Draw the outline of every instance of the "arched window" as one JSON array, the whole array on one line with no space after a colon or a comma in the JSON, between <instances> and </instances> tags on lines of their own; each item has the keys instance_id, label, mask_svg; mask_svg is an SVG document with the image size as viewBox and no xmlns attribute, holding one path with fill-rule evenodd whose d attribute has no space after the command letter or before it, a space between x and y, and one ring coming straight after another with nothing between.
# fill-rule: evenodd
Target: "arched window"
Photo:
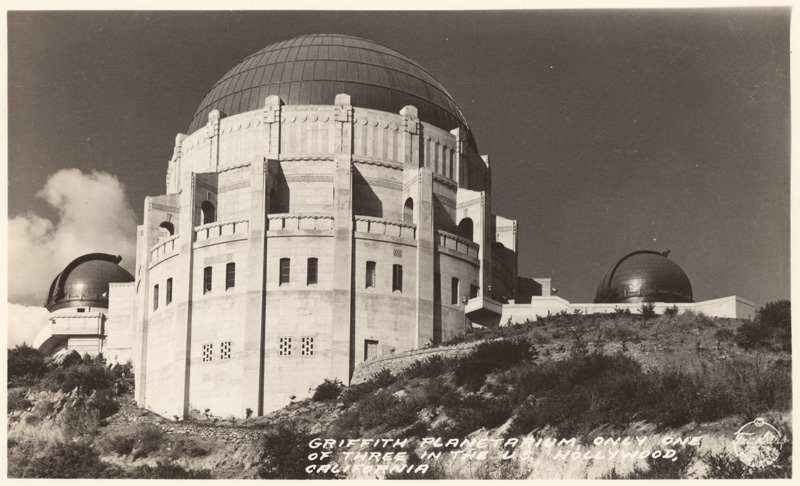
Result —
<instances>
[{"instance_id":1,"label":"arched window","mask_svg":"<svg viewBox=\"0 0 800 486\"><path fill-rule=\"evenodd\" d=\"M458 235L471 241L473 241L473 221L469 218L465 218L458 224Z\"/></svg>"},{"instance_id":2,"label":"arched window","mask_svg":"<svg viewBox=\"0 0 800 486\"><path fill-rule=\"evenodd\" d=\"M216 220L215 207L210 201L206 200L201 205L201 220L200 224L203 225L215 222Z\"/></svg>"},{"instance_id":3,"label":"arched window","mask_svg":"<svg viewBox=\"0 0 800 486\"><path fill-rule=\"evenodd\" d=\"M414 203L412 198L408 198L405 202L404 206L403 221L406 223L414 223Z\"/></svg>"},{"instance_id":4,"label":"arched window","mask_svg":"<svg viewBox=\"0 0 800 486\"><path fill-rule=\"evenodd\" d=\"M159 241L162 241L174 235L174 226L172 223L164 221L159 226L158 233Z\"/></svg>"}]
</instances>

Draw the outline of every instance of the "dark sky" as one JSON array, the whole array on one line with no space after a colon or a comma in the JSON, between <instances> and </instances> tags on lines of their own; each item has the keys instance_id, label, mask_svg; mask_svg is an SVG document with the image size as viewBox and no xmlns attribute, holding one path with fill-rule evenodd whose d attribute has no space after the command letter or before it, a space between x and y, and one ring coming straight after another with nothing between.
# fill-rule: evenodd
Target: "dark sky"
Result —
<instances>
[{"instance_id":1,"label":"dark sky","mask_svg":"<svg viewBox=\"0 0 800 486\"><path fill-rule=\"evenodd\" d=\"M562 297L575 302L592 301L596 286L612 262L638 249L666 250L691 278L696 301L737 294L759 305L789 296L789 151L790 147L789 8L760 9L401 12L13 12L8 15L9 92L9 210L11 218L29 211L53 219L57 213L35 196L50 175L63 168L96 169L114 174L123 182L140 222L144 196L163 194L166 169L177 133L186 130L196 109L213 84L244 57L272 43L309 33L338 33L371 39L406 54L430 71L449 91L468 119L481 151L492 158L494 212L519 221L520 275L552 278Z\"/></svg>"}]
</instances>

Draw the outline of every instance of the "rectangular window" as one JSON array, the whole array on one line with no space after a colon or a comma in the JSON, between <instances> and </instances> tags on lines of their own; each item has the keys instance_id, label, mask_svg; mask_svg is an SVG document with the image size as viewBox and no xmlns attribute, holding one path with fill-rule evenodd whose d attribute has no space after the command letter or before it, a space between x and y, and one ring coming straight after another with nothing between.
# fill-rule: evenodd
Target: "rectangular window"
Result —
<instances>
[{"instance_id":1,"label":"rectangular window","mask_svg":"<svg viewBox=\"0 0 800 486\"><path fill-rule=\"evenodd\" d=\"M204 270L204 289L203 293L211 292L212 288L212 267L205 267Z\"/></svg>"},{"instance_id":2,"label":"rectangular window","mask_svg":"<svg viewBox=\"0 0 800 486\"><path fill-rule=\"evenodd\" d=\"M365 277L366 283L366 288L375 287L376 283L376 262L372 261L366 261L366 273Z\"/></svg>"},{"instance_id":3,"label":"rectangular window","mask_svg":"<svg viewBox=\"0 0 800 486\"><path fill-rule=\"evenodd\" d=\"M314 356L314 337L301 337L301 356Z\"/></svg>"},{"instance_id":4,"label":"rectangular window","mask_svg":"<svg viewBox=\"0 0 800 486\"><path fill-rule=\"evenodd\" d=\"M459 281L457 277L453 277L451 281L451 305L455 305L459 304Z\"/></svg>"},{"instance_id":5,"label":"rectangular window","mask_svg":"<svg viewBox=\"0 0 800 486\"><path fill-rule=\"evenodd\" d=\"M441 275L439 272L435 272L434 275L434 301L437 302L441 301Z\"/></svg>"},{"instance_id":6,"label":"rectangular window","mask_svg":"<svg viewBox=\"0 0 800 486\"><path fill-rule=\"evenodd\" d=\"M156 310L158 309L159 291L159 286L155 284L153 294L153 309Z\"/></svg>"},{"instance_id":7,"label":"rectangular window","mask_svg":"<svg viewBox=\"0 0 800 486\"><path fill-rule=\"evenodd\" d=\"M204 344L202 350L203 348L202 361L204 362L208 362L212 361L213 357L213 344Z\"/></svg>"},{"instance_id":8,"label":"rectangular window","mask_svg":"<svg viewBox=\"0 0 800 486\"><path fill-rule=\"evenodd\" d=\"M279 356L291 356L292 352L292 337L283 337L279 339Z\"/></svg>"},{"instance_id":9,"label":"rectangular window","mask_svg":"<svg viewBox=\"0 0 800 486\"><path fill-rule=\"evenodd\" d=\"M307 263L307 285L318 284L318 258L308 258Z\"/></svg>"},{"instance_id":10,"label":"rectangular window","mask_svg":"<svg viewBox=\"0 0 800 486\"><path fill-rule=\"evenodd\" d=\"M220 359L223 360L230 360L231 358L231 344L230 340L225 342L221 342L220 351Z\"/></svg>"},{"instance_id":11,"label":"rectangular window","mask_svg":"<svg viewBox=\"0 0 800 486\"><path fill-rule=\"evenodd\" d=\"M290 258L280 258L280 264L279 285L289 284L290 280Z\"/></svg>"},{"instance_id":12,"label":"rectangular window","mask_svg":"<svg viewBox=\"0 0 800 486\"><path fill-rule=\"evenodd\" d=\"M167 305L171 303L172 299L172 282L173 282L172 278L168 278L166 284L166 303Z\"/></svg>"},{"instance_id":13,"label":"rectangular window","mask_svg":"<svg viewBox=\"0 0 800 486\"><path fill-rule=\"evenodd\" d=\"M365 361L368 360L373 359L378 357L378 340L365 340L364 357Z\"/></svg>"},{"instance_id":14,"label":"rectangular window","mask_svg":"<svg viewBox=\"0 0 800 486\"><path fill-rule=\"evenodd\" d=\"M479 288L477 285L471 284L470 287L470 299L477 298L478 296Z\"/></svg>"},{"instance_id":15,"label":"rectangular window","mask_svg":"<svg viewBox=\"0 0 800 486\"><path fill-rule=\"evenodd\" d=\"M402 284L403 278L402 265L398 264L393 264L393 281L392 290L394 291L396 290L402 292Z\"/></svg>"},{"instance_id":16,"label":"rectangular window","mask_svg":"<svg viewBox=\"0 0 800 486\"><path fill-rule=\"evenodd\" d=\"M235 287L235 263L227 263L226 268L226 290Z\"/></svg>"}]
</instances>

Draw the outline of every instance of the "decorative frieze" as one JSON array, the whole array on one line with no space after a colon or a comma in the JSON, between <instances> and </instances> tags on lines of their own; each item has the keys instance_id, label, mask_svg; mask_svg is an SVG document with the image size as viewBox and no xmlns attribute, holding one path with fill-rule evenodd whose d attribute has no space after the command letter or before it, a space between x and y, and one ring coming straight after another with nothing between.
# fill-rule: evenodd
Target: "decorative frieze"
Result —
<instances>
[{"instance_id":1,"label":"decorative frieze","mask_svg":"<svg viewBox=\"0 0 800 486\"><path fill-rule=\"evenodd\" d=\"M367 185L377 187L381 187L393 190L400 191L403 189L402 184L395 182L388 181L380 179L366 178L362 180L355 180L354 183L361 185Z\"/></svg>"},{"instance_id":2,"label":"decorative frieze","mask_svg":"<svg viewBox=\"0 0 800 486\"><path fill-rule=\"evenodd\" d=\"M472 200L462 202L457 204L457 209L461 209L475 205L480 203L481 199L477 198Z\"/></svg>"},{"instance_id":3,"label":"decorative frieze","mask_svg":"<svg viewBox=\"0 0 800 486\"><path fill-rule=\"evenodd\" d=\"M252 186L250 180L242 181L230 184L220 187L219 193L223 193L234 190L248 187Z\"/></svg>"},{"instance_id":4,"label":"decorative frieze","mask_svg":"<svg viewBox=\"0 0 800 486\"><path fill-rule=\"evenodd\" d=\"M155 203L151 203L151 208L154 209L167 212L172 213L178 214L180 212L180 208L168 206Z\"/></svg>"}]
</instances>

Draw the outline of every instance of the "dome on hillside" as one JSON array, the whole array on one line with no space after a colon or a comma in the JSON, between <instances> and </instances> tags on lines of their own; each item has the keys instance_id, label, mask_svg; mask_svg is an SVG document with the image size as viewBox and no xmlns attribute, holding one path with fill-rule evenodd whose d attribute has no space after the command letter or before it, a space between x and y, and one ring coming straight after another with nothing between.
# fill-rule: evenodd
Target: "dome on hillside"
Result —
<instances>
[{"instance_id":1,"label":"dome on hillside","mask_svg":"<svg viewBox=\"0 0 800 486\"><path fill-rule=\"evenodd\" d=\"M192 133L207 124L209 112L216 109L228 116L263 108L265 98L270 95L278 95L286 105L333 105L337 93L350 94L352 106L396 113L409 104L415 106L422 121L448 131L460 127L466 129L468 141L474 146L474 141L464 117L454 100L439 82L421 66L403 54L368 40L340 35L317 34L299 37L271 45L249 56L233 68L214 85L198 108L187 132Z\"/></svg>"},{"instance_id":2,"label":"dome on hillside","mask_svg":"<svg viewBox=\"0 0 800 486\"><path fill-rule=\"evenodd\" d=\"M110 283L125 283L134 281L134 277L126 270L119 265L122 257L99 253L94 253L82 256L72 261L52 282L45 307L52 312L59 309L74 307L108 307L108 292Z\"/></svg>"},{"instance_id":3,"label":"dome on hillside","mask_svg":"<svg viewBox=\"0 0 800 486\"><path fill-rule=\"evenodd\" d=\"M693 302L692 286L687 275L679 265L668 258L669 251L662 253L644 250L631 253L624 257L611 266L598 287L595 300L596 303L618 303L659 302L670 303Z\"/></svg>"}]
</instances>

